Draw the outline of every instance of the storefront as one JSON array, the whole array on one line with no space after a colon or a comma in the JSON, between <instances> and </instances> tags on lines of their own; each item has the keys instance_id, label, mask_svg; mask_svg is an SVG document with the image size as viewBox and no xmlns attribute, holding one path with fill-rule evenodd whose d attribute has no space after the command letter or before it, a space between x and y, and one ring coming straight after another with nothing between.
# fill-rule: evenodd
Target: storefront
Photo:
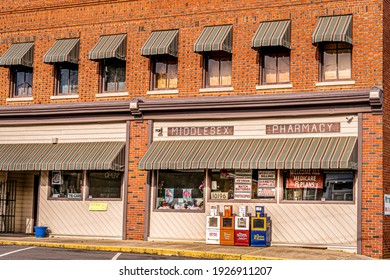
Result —
<instances>
[{"instance_id":1,"label":"storefront","mask_svg":"<svg viewBox=\"0 0 390 280\"><path fill-rule=\"evenodd\" d=\"M127 174L125 173L126 151L128 124L123 121L116 122L15 126L2 127L0 134L0 180L2 184L1 195L11 198L10 193L11 185L15 194L12 198L14 202L13 210L8 206L3 212L12 213L2 222L2 232L19 233L33 233L33 225L43 225L48 227L49 234L53 236L79 236L92 237L123 238L126 183Z\"/></svg>"},{"instance_id":2,"label":"storefront","mask_svg":"<svg viewBox=\"0 0 390 280\"><path fill-rule=\"evenodd\" d=\"M153 141L139 164L140 169L152 171L152 182L149 239L186 240L205 241L206 217L210 212L211 206L219 205L222 210L224 205L233 205L233 213L238 215L240 205L247 205L250 213L254 215L255 206L264 204L266 213L272 218L272 244L285 244L343 248L347 250L356 251L358 235L358 194L359 190L358 173L358 114L347 115L283 118L260 118L228 120L176 121L156 121L153 125Z\"/></svg>"}]
</instances>

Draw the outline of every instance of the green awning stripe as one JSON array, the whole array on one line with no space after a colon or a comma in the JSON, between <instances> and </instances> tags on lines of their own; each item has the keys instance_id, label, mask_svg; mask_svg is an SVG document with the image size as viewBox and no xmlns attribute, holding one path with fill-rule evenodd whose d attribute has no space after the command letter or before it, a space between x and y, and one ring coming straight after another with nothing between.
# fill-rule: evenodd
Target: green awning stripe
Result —
<instances>
[{"instance_id":1,"label":"green awning stripe","mask_svg":"<svg viewBox=\"0 0 390 280\"><path fill-rule=\"evenodd\" d=\"M12 44L8 50L0 57L0 66L22 65L23 66L32 67L33 63L34 45L33 41L29 43L20 43Z\"/></svg>"},{"instance_id":2,"label":"green awning stripe","mask_svg":"<svg viewBox=\"0 0 390 280\"><path fill-rule=\"evenodd\" d=\"M169 55L177 57L178 47L177 48L178 42L178 30L169 30L167 31L156 31L152 32L148 39L145 43L141 50L141 55L145 56L160 55Z\"/></svg>"},{"instance_id":3,"label":"green awning stripe","mask_svg":"<svg viewBox=\"0 0 390 280\"><path fill-rule=\"evenodd\" d=\"M285 47L291 49L290 40L291 42L290 35L290 20L283 20L285 21L261 22L252 40L252 48L256 48L272 46L280 46Z\"/></svg>"},{"instance_id":4,"label":"green awning stripe","mask_svg":"<svg viewBox=\"0 0 390 280\"><path fill-rule=\"evenodd\" d=\"M352 44L352 15L344 15L342 16L336 16L320 17L317 24L312 36L312 44L323 42L344 42Z\"/></svg>"},{"instance_id":5,"label":"green awning stripe","mask_svg":"<svg viewBox=\"0 0 390 280\"><path fill-rule=\"evenodd\" d=\"M121 171L124 169L125 153L125 143L121 142L97 142L93 143L71 143L49 144L4 144L0 145L0 170L7 171L47 170L117 170Z\"/></svg>"},{"instance_id":6,"label":"green awning stripe","mask_svg":"<svg viewBox=\"0 0 390 280\"><path fill-rule=\"evenodd\" d=\"M226 25L224 26L217 26L205 27L200 35L194 45L194 51L199 53L203 52L216 51L224 51L230 53L232 52L232 25Z\"/></svg>"},{"instance_id":7,"label":"green awning stripe","mask_svg":"<svg viewBox=\"0 0 390 280\"><path fill-rule=\"evenodd\" d=\"M112 58L116 58L122 60L126 60L126 34L120 34L118 35L107 35L101 36L99 40L91 50L88 57L91 60L107 59Z\"/></svg>"},{"instance_id":8,"label":"green awning stripe","mask_svg":"<svg viewBox=\"0 0 390 280\"><path fill-rule=\"evenodd\" d=\"M158 141L153 143L139 163L139 169L144 170L173 169L183 169L187 170L194 169L351 169L356 168L356 153L357 137L329 137L327 138L298 138L272 139L200 140Z\"/></svg>"},{"instance_id":9,"label":"green awning stripe","mask_svg":"<svg viewBox=\"0 0 390 280\"><path fill-rule=\"evenodd\" d=\"M80 39L76 38L74 39L65 39L57 40L44 56L44 62L47 63L53 63L66 62L78 64L79 52L79 40Z\"/></svg>"}]
</instances>

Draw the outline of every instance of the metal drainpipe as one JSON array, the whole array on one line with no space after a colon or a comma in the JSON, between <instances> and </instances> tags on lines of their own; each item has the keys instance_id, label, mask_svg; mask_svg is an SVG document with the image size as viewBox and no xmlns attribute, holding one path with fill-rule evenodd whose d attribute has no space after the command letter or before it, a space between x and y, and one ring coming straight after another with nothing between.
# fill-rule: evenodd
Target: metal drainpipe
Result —
<instances>
[{"instance_id":1,"label":"metal drainpipe","mask_svg":"<svg viewBox=\"0 0 390 280\"><path fill-rule=\"evenodd\" d=\"M147 171L146 182L146 199L145 208L144 229L144 241L147 241L150 233L150 214L151 208L150 210L151 204L151 197L152 181L153 171ZM148 147L150 146L153 140L153 121L149 119L148 124Z\"/></svg>"},{"instance_id":2,"label":"metal drainpipe","mask_svg":"<svg viewBox=\"0 0 390 280\"><path fill-rule=\"evenodd\" d=\"M122 235L122 239L126 241L127 233L127 212L128 192L128 164L129 160L130 140L130 121L126 121L126 134L125 155L125 161L124 180L124 184L125 186L123 192L123 206L124 204L123 211L123 216Z\"/></svg>"}]
</instances>

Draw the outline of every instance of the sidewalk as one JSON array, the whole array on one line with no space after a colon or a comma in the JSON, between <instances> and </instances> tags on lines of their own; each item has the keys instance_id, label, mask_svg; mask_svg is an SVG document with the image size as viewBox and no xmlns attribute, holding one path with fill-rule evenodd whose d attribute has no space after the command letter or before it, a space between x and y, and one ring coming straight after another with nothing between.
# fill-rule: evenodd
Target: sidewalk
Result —
<instances>
[{"instance_id":1,"label":"sidewalk","mask_svg":"<svg viewBox=\"0 0 390 280\"><path fill-rule=\"evenodd\" d=\"M0 235L0 245L38 246L60 248L90 250L112 251L119 252L148 254L163 255L171 255L204 259L244 260L370 260L371 258L351 253L333 250L281 246L259 247L231 246L210 245L202 243L186 242L137 241L125 240L96 239L55 237L37 238L31 235L18 236L18 235L13 236L9 235L5 236Z\"/></svg>"}]
</instances>

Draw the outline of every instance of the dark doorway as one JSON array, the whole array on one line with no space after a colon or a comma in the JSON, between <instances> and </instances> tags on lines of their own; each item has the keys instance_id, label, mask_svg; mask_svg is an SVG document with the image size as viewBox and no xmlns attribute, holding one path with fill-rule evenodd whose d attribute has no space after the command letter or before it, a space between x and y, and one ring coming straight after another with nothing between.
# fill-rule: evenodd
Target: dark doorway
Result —
<instances>
[{"instance_id":1,"label":"dark doorway","mask_svg":"<svg viewBox=\"0 0 390 280\"><path fill-rule=\"evenodd\" d=\"M36 223L38 216L38 201L39 193L40 179L40 175L34 175L34 182L33 199L33 217L32 217L34 221L34 226L37 225Z\"/></svg>"},{"instance_id":2,"label":"dark doorway","mask_svg":"<svg viewBox=\"0 0 390 280\"><path fill-rule=\"evenodd\" d=\"M16 198L16 180L10 180L8 181L0 182L0 233L15 233L15 220Z\"/></svg>"}]
</instances>

